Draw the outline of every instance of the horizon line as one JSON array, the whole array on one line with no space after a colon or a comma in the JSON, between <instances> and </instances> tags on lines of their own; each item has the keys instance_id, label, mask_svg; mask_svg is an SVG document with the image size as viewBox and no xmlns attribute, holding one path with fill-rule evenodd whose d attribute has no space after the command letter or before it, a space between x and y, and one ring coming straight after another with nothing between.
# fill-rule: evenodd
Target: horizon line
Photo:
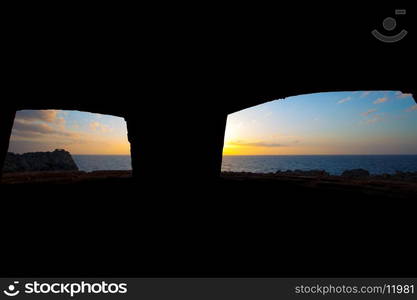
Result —
<instances>
[{"instance_id":1,"label":"horizon line","mask_svg":"<svg viewBox=\"0 0 417 300\"><path fill-rule=\"evenodd\" d=\"M403 154L395 153L394 154L390 153L382 154L355 154L345 154L342 153L338 154L223 154L223 156L329 156L348 155L353 155L351 156L358 155L417 155L417 153L407 153Z\"/></svg>"},{"instance_id":2,"label":"horizon line","mask_svg":"<svg viewBox=\"0 0 417 300\"><path fill-rule=\"evenodd\" d=\"M374 153L369 154L353 153L348 154L346 153L337 153L335 154L222 154L222 156L327 156L348 155L353 155L351 156L360 155L417 155L417 153L381 153L378 154ZM122 154L114 153L116 154L105 154L97 153L93 154L89 153L72 153L68 151L71 155L82 155L89 156L87 155L96 156L104 156L108 155L121 156L131 156L131 154L130 153ZM53 150L51 151L40 151L18 152L9 152L7 153L21 154L39 152L53 152Z\"/></svg>"},{"instance_id":3,"label":"horizon line","mask_svg":"<svg viewBox=\"0 0 417 300\"><path fill-rule=\"evenodd\" d=\"M373 154L347 154L342 153L338 154L224 154L221 156L303 156L327 156L348 155L396 155L417 155L417 153L407 153L403 154L399 153ZM130 154L89 154L71 153L71 155L104 155L102 156L109 155L130 156L132 155Z\"/></svg>"}]
</instances>

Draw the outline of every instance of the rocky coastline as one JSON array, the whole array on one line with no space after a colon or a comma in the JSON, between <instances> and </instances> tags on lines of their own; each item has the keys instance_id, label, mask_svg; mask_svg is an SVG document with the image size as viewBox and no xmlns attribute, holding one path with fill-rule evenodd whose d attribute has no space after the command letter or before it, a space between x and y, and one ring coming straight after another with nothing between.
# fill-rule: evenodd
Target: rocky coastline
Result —
<instances>
[{"instance_id":1,"label":"rocky coastline","mask_svg":"<svg viewBox=\"0 0 417 300\"><path fill-rule=\"evenodd\" d=\"M325 192L330 190L345 193L356 191L365 194L398 198L413 198L417 193L417 172L397 172L393 174L374 175L363 169L345 170L341 175L332 175L324 170L311 170L307 171L297 170L280 171L267 173L233 172L221 172L220 181L243 181L249 184L266 183L276 186L308 189ZM2 178L2 184L57 184L88 183L103 184L112 183L125 184L131 182L135 182L132 178L132 171L99 171L89 172L79 171L70 153L64 150L56 150L52 152L43 152L20 154L8 153Z\"/></svg>"},{"instance_id":2,"label":"rocky coastline","mask_svg":"<svg viewBox=\"0 0 417 300\"><path fill-rule=\"evenodd\" d=\"M223 174L231 174L235 175L240 174L246 174L250 176L252 174L262 176L273 176L277 177L281 176L298 177L334 178L360 180L379 180L398 181L402 181L417 182L417 172L407 172L397 171L392 174L370 174L370 172L364 169L352 169L350 170L346 170L340 175L332 175L324 170L310 170L306 171L300 170L296 170L278 171L274 173L258 173L236 172L223 172Z\"/></svg>"},{"instance_id":3,"label":"rocky coastline","mask_svg":"<svg viewBox=\"0 0 417 300\"><path fill-rule=\"evenodd\" d=\"M71 155L68 151L61 149L56 149L55 151L49 152L33 152L21 154L7 153L4 164L3 173L29 172L42 171L78 171L78 168Z\"/></svg>"}]
</instances>

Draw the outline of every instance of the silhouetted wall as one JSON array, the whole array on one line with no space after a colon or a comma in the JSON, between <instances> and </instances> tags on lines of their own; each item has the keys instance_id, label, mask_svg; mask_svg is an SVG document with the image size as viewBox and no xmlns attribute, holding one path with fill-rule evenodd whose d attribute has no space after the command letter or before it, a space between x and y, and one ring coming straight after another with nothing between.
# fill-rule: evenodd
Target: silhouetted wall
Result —
<instances>
[{"instance_id":1,"label":"silhouetted wall","mask_svg":"<svg viewBox=\"0 0 417 300\"><path fill-rule=\"evenodd\" d=\"M13 110L5 109L0 111L0 181L1 179L1 175L3 168L4 160L8 149L10 137L15 115L15 111Z\"/></svg>"},{"instance_id":2,"label":"silhouetted wall","mask_svg":"<svg viewBox=\"0 0 417 300\"><path fill-rule=\"evenodd\" d=\"M138 107L114 104L114 109L105 104L93 104L89 103L79 104L62 102L48 103L48 101L31 104L16 105L14 109L73 109L115 115L124 117L127 123L128 137L131 147L132 164L134 177L144 179L155 179L165 176L174 181L189 174L196 174L200 180L207 179L214 179L220 174L225 128L228 113L271 100L288 96L291 91L285 91L282 93L278 93L274 96L241 97L241 101L226 98L224 104L217 102L210 103L210 97L197 97L195 105L189 102L142 106ZM3 167L4 158L8 148L11 131L16 110L8 108L1 111L0 117L1 125L0 136L1 140L0 153L0 167ZM403 89L401 85L394 86L390 85L391 89L406 92L413 92L408 89ZM318 92L318 89L303 90L299 88L299 92Z\"/></svg>"},{"instance_id":3,"label":"silhouetted wall","mask_svg":"<svg viewBox=\"0 0 417 300\"><path fill-rule=\"evenodd\" d=\"M7 149L12 113L22 109L58 109L77 110L114 115L126 118L135 176L161 176L161 171L170 173L170 180L175 180L186 171L213 178L219 174L226 119L228 114L268 101L303 94L331 91L379 90L399 90L417 95L415 80L409 71L415 69L415 43L408 37L397 44L384 44L372 37L370 30L379 24L391 9L378 15L373 7L369 12L353 7L350 12L338 5L312 13L305 7L291 15L283 8L269 10L262 6L259 16L254 13L252 4L246 15L214 8L217 27L213 22L213 15L184 14L180 20L176 15L166 14L160 28L153 22L161 19L160 10L150 26L142 17L144 27L137 24L138 16L116 18L119 22L110 22L106 17L97 24L90 15L84 22L73 22L72 18L43 23L39 18L27 25L14 21L9 44L13 65L8 71L4 84L11 95L1 102L1 126L0 165ZM337 15L342 11L348 16L355 15L355 23Z\"/></svg>"}]
</instances>

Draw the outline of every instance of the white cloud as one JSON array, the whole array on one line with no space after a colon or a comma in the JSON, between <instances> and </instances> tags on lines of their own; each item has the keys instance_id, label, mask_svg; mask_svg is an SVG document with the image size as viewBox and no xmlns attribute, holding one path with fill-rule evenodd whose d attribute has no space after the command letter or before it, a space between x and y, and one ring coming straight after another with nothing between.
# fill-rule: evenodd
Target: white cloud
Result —
<instances>
[{"instance_id":1,"label":"white cloud","mask_svg":"<svg viewBox=\"0 0 417 300\"><path fill-rule=\"evenodd\" d=\"M400 91L396 92L395 94L398 99L402 99L410 97L412 97L412 94L410 93L403 93Z\"/></svg>"},{"instance_id":2,"label":"white cloud","mask_svg":"<svg viewBox=\"0 0 417 300\"><path fill-rule=\"evenodd\" d=\"M370 109L367 111L360 114L365 117L358 123L368 125L380 122L386 120L388 116L384 113L376 113L377 111L377 109Z\"/></svg>"},{"instance_id":3,"label":"white cloud","mask_svg":"<svg viewBox=\"0 0 417 300\"><path fill-rule=\"evenodd\" d=\"M64 130L59 129L59 130L54 128L50 125L46 123L37 123L24 120L20 119L15 119L15 121L13 127L13 134L20 136L30 136L35 134L36 135L49 135L54 134L52 135L68 136L72 136L72 133L69 132Z\"/></svg>"},{"instance_id":4,"label":"white cloud","mask_svg":"<svg viewBox=\"0 0 417 300\"><path fill-rule=\"evenodd\" d=\"M367 116L377 111L377 109L370 109L367 111L362 113L363 116Z\"/></svg>"},{"instance_id":5,"label":"white cloud","mask_svg":"<svg viewBox=\"0 0 417 300\"><path fill-rule=\"evenodd\" d=\"M235 146L241 146L260 147L280 147L287 146L282 144L277 143L262 141L253 142L249 142L241 140L237 140L235 141L231 141L227 143L228 145Z\"/></svg>"},{"instance_id":6,"label":"white cloud","mask_svg":"<svg viewBox=\"0 0 417 300\"><path fill-rule=\"evenodd\" d=\"M95 129L87 133L88 130L83 130L80 124L73 120L66 120L66 115L61 111L43 110L45 111L21 111L17 112L12 132L10 147L11 151L18 153L33 151L49 151L56 148L62 148L75 153L101 153L110 152L108 153L126 151L119 147L122 144L128 146L127 139L121 139L116 137L105 135L99 133L113 132L114 129L97 121L91 120L90 128Z\"/></svg>"},{"instance_id":7,"label":"white cloud","mask_svg":"<svg viewBox=\"0 0 417 300\"><path fill-rule=\"evenodd\" d=\"M383 114L375 114L373 117L365 121L366 124L371 124L379 122L384 120L384 118Z\"/></svg>"},{"instance_id":8,"label":"white cloud","mask_svg":"<svg viewBox=\"0 0 417 300\"><path fill-rule=\"evenodd\" d=\"M406 112L408 112L417 111L417 104L416 104L412 106L407 109L406 108Z\"/></svg>"},{"instance_id":9,"label":"white cloud","mask_svg":"<svg viewBox=\"0 0 417 300\"><path fill-rule=\"evenodd\" d=\"M90 129L94 131L101 131L103 133L108 133L112 131L112 129L108 126L96 121L89 123L89 125Z\"/></svg>"},{"instance_id":10,"label":"white cloud","mask_svg":"<svg viewBox=\"0 0 417 300\"><path fill-rule=\"evenodd\" d=\"M352 100L352 97L348 96L348 97L342 99L337 102L339 104L345 103Z\"/></svg>"},{"instance_id":11,"label":"white cloud","mask_svg":"<svg viewBox=\"0 0 417 300\"><path fill-rule=\"evenodd\" d=\"M379 104L387 102L389 99L386 97L381 97L383 98L379 98L374 101L373 104Z\"/></svg>"},{"instance_id":12,"label":"white cloud","mask_svg":"<svg viewBox=\"0 0 417 300\"><path fill-rule=\"evenodd\" d=\"M55 122L57 119L58 110L21 110L23 111L18 111L16 114L16 119L24 120L29 121L40 121L44 122L51 123Z\"/></svg>"},{"instance_id":13,"label":"white cloud","mask_svg":"<svg viewBox=\"0 0 417 300\"><path fill-rule=\"evenodd\" d=\"M360 97L363 98L371 94L373 92L371 91L364 91L361 95Z\"/></svg>"}]
</instances>

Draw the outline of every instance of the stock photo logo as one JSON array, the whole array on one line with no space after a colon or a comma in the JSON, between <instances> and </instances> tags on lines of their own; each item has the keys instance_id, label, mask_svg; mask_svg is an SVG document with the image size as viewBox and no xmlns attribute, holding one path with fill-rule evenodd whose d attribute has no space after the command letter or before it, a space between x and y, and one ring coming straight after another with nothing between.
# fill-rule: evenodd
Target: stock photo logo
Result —
<instances>
[{"instance_id":1,"label":"stock photo logo","mask_svg":"<svg viewBox=\"0 0 417 300\"><path fill-rule=\"evenodd\" d=\"M386 35L380 32L376 29L375 29L370 33L376 38L382 42L387 43L394 43L399 41L403 39L407 34L407 30L403 29L399 32L397 34L391 35ZM391 17L388 17L384 19L382 23L383 27L387 33L392 32L397 26L397 22L395 18ZM398 16L405 16L406 14L406 9L396 9L395 11L395 15Z\"/></svg>"},{"instance_id":2,"label":"stock photo logo","mask_svg":"<svg viewBox=\"0 0 417 300\"><path fill-rule=\"evenodd\" d=\"M17 296L20 292L17 288L17 286L19 283L19 281L14 281L13 284L8 285L8 288L5 290L3 290L3 293L8 296L11 297Z\"/></svg>"},{"instance_id":3,"label":"stock photo logo","mask_svg":"<svg viewBox=\"0 0 417 300\"><path fill-rule=\"evenodd\" d=\"M3 290L4 295L10 297L14 297L20 294L31 295L51 294L60 295L67 295L72 298L80 294L127 294L127 283L116 283L112 282L110 283L103 281L90 283L85 281L77 282L43 282L34 280L36 281L26 282L22 285L22 289L18 289L19 281L14 281L13 284L9 284L6 289Z\"/></svg>"}]
</instances>

